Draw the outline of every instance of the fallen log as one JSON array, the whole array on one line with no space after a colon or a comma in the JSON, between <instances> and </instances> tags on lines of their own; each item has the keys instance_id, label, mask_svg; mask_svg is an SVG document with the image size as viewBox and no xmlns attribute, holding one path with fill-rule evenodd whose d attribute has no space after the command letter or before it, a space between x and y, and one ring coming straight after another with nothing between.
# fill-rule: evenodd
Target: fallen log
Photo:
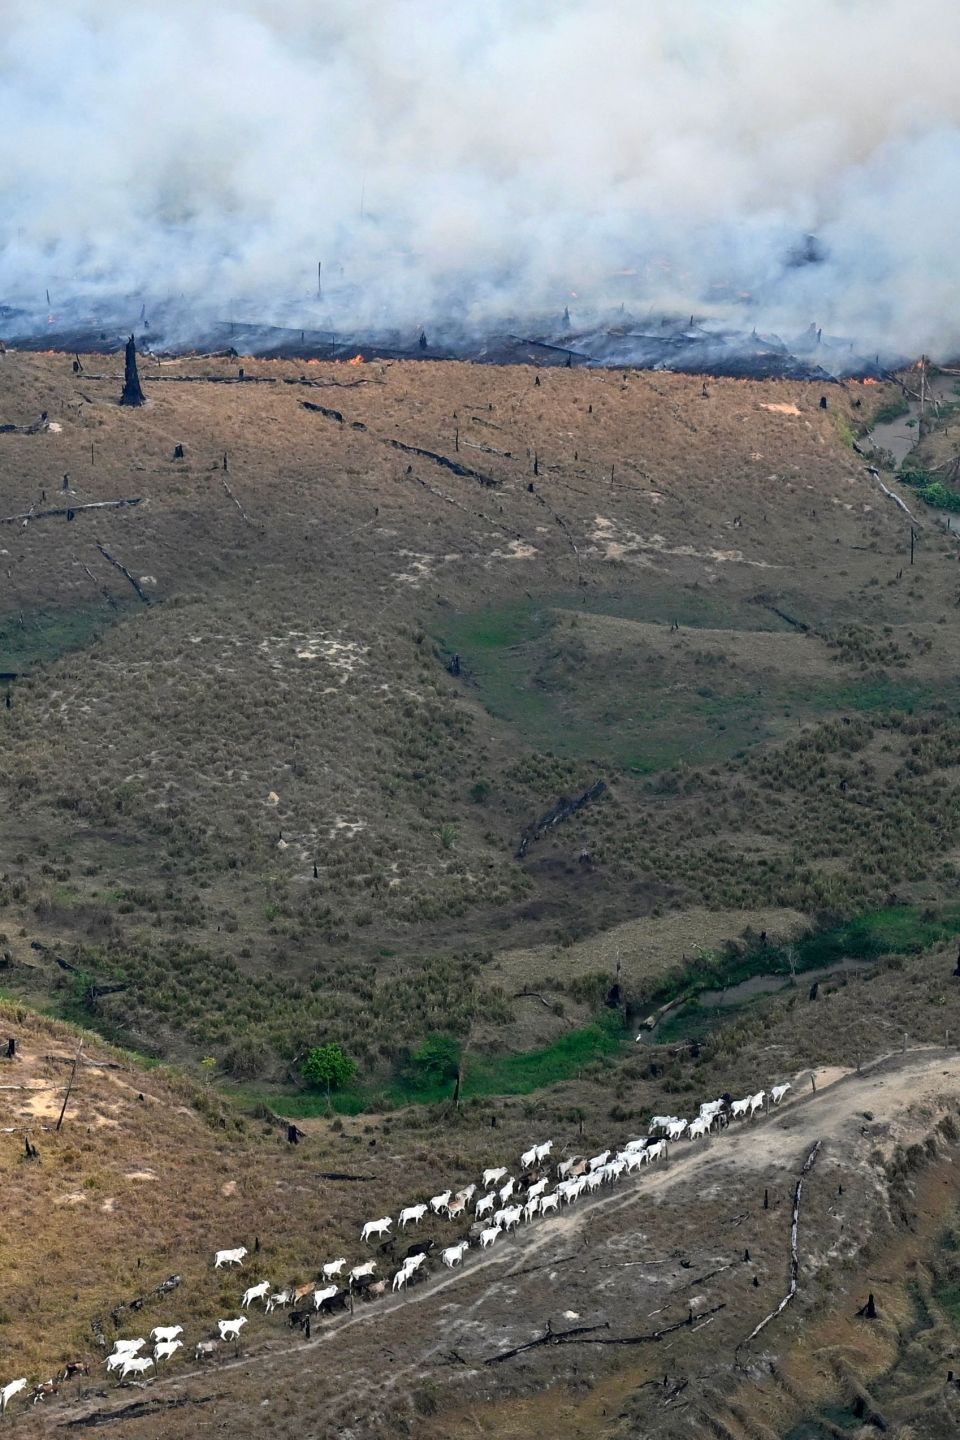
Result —
<instances>
[{"instance_id":1,"label":"fallen log","mask_svg":"<svg viewBox=\"0 0 960 1440\"><path fill-rule=\"evenodd\" d=\"M609 1329L609 1322L597 1325L576 1327L556 1333L548 1320L544 1334L523 1345L487 1358L483 1363L489 1365L501 1362L532 1349L551 1344L577 1343L615 1346L619 1345L628 1346L658 1343L667 1336L715 1314L726 1308L726 1301L714 1306L695 1315L690 1308L686 1317L654 1331L634 1336L583 1338L597 1331Z\"/></svg>"},{"instance_id":2,"label":"fallen log","mask_svg":"<svg viewBox=\"0 0 960 1440\"><path fill-rule=\"evenodd\" d=\"M45 518L66 516L70 520L77 514L85 511L132 507L142 503L142 496L101 502L93 502L70 506L54 507L38 511L34 509L5 517L0 517L0 524L9 524L36 520Z\"/></svg>"},{"instance_id":3,"label":"fallen log","mask_svg":"<svg viewBox=\"0 0 960 1440\"><path fill-rule=\"evenodd\" d=\"M344 415L338 410L334 409L312 402L304 401L300 402L302 407L309 411L322 414L327 418L332 419L340 424L344 424Z\"/></svg>"},{"instance_id":4,"label":"fallen log","mask_svg":"<svg viewBox=\"0 0 960 1440\"><path fill-rule=\"evenodd\" d=\"M815 1163L823 1142L819 1139L812 1147L805 1160L796 1184L792 1216L790 1247L791 1252L790 1281L788 1290L775 1309L765 1316L744 1340L740 1342L736 1348L735 1355L739 1354L740 1349L751 1341L774 1319L780 1315L797 1293L799 1276L798 1230L801 1199L804 1179Z\"/></svg>"},{"instance_id":5,"label":"fallen log","mask_svg":"<svg viewBox=\"0 0 960 1440\"><path fill-rule=\"evenodd\" d=\"M486 488L499 488L501 484L499 480L463 465L441 454L388 437L384 442L404 452L418 456L450 470L461 477L474 479Z\"/></svg>"},{"instance_id":6,"label":"fallen log","mask_svg":"<svg viewBox=\"0 0 960 1440\"><path fill-rule=\"evenodd\" d=\"M574 799L561 798L556 805L522 835L516 855L516 859L522 859L530 846L548 830L576 813L586 805L602 796L607 788L604 780L599 779L585 791Z\"/></svg>"},{"instance_id":7,"label":"fallen log","mask_svg":"<svg viewBox=\"0 0 960 1440\"><path fill-rule=\"evenodd\" d=\"M882 493L893 501L910 519L914 524L919 525L923 524L913 514L903 500L894 492L887 487L881 480L879 471L873 467L867 467L869 473L875 478Z\"/></svg>"},{"instance_id":8,"label":"fallen log","mask_svg":"<svg viewBox=\"0 0 960 1440\"><path fill-rule=\"evenodd\" d=\"M365 378L346 381L310 379L302 376L298 378L290 378L284 377L282 383L287 385L317 388L350 388L370 384L386 384L385 379Z\"/></svg>"},{"instance_id":9,"label":"fallen log","mask_svg":"<svg viewBox=\"0 0 960 1440\"><path fill-rule=\"evenodd\" d=\"M98 1410L72 1420L65 1422L66 1428L78 1428L98 1426L122 1420L134 1420L160 1412L178 1409L188 1405L205 1405L221 1397L210 1395L200 1397L184 1396L166 1400L138 1401L115 1410Z\"/></svg>"},{"instance_id":10,"label":"fallen log","mask_svg":"<svg viewBox=\"0 0 960 1440\"><path fill-rule=\"evenodd\" d=\"M150 603L149 598L138 581L122 563L115 559L98 541L97 548L107 561L122 573L132 586L140 599L146 604Z\"/></svg>"},{"instance_id":11,"label":"fallen log","mask_svg":"<svg viewBox=\"0 0 960 1440\"><path fill-rule=\"evenodd\" d=\"M123 1312L127 1310L136 1311L141 1310L147 1301L169 1293L179 1287L182 1282L182 1277L178 1274L174 1274L144 1294L129 1302L121 1302L109 1313L115 1327L119 1328Z\"/></svg>"},{"instance_id":12,"label":"fallen log","mask_svg":"<svg viewBox=\"0 0 960 1440\"><path fill-rule=\"evenodd\" d=\"M0 434L9 434L32 435L44 432L49 429L49 421L48 414L44 410L38 420L28 425L18 425L14 423L6 423L0 424Z\"/></svg>"},{"instance_id":13,"label":"fallen log","mask_svg":"<svg viewBox=\"0 0 960 1440\"><path fill-rule=\"evenodd\" d=\"M513 539L522 542L525 538L518 532L483 512L473 512L466 506L439 488L430 484L421 477L411 474L402 478L411 479L433 495L469 516L473 515L498 529Z\"/></svg>"}]
</instances>

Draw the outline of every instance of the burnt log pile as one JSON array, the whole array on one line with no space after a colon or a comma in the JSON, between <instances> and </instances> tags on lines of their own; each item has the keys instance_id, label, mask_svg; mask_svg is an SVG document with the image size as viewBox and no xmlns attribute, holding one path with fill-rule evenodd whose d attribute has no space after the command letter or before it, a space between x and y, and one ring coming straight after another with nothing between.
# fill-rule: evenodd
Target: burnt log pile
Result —
<instances>
[{"instance_id":1,"label":"burnt log pile","mask_svg":"<svg viewBox=\"0 0 960 1440\"><path fill-rule=\"evenodd\" d=\"M516 854L517 859L523 859L530 846L547 831L566 820L590 803L600 798L605 792L607 788L605 780L599 779L574 799L562 798L543 816L523 833Z\"/></svg>"}]
</instances>

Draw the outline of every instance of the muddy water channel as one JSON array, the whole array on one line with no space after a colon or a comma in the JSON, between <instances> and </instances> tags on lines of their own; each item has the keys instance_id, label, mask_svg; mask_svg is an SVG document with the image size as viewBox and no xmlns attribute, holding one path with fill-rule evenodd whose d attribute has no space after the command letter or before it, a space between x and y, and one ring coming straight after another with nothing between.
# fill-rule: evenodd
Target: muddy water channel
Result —
<instances>
[{"instance_id":1,"label":"muddy water channel","mask_svg":"<svg viewBox=\"0 0 960 1440\"><path fill-rule=\"evenodd\" d=\"M869 431L864 438L863 445L877 451L883 451L893 457L895 469L899 467L919 442L918 418L920 409L918 400L910 400L906 412L894 419L882 422ZM958 397L955 389L956 377L940 375L930 379L927 384L928 403L955 403Z\"/></svg>"}]
</instances>

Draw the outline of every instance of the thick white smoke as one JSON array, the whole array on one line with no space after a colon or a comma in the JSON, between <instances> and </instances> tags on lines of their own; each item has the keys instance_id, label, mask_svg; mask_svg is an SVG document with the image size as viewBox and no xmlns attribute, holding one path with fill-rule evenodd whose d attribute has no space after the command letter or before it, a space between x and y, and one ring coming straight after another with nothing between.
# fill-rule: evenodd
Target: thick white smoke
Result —
<instances>
[{"instance_id":1,"label":"thick white smoke","mask_svg":"<svg viewBox=\"0 0 960 1440\"><path fill-rule=\"evenodd\" d=\"M635 312L662 305L709 315L749 291L757 325L795 330L812 322L885 351L947 353L960 348L960 297L956 241L960 228L960 4L930 0L919 11L900 0L233 0L0 0L0 301L16 304L127 294L179 297L211 314L301 315L300 323L490 321L506 314L570 309L574 320L622 303ZM810 232L825 247L824 263L790 268L784 258ZM316 299L318 259L323 262L324 297Z\"/></svg>"}]
</instances>

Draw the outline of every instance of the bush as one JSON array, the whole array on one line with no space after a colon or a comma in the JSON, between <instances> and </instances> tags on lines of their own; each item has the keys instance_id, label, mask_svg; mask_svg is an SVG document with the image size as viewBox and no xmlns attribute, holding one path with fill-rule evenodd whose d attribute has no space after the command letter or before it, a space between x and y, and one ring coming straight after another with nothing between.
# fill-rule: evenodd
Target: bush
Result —
<instances>
[{"instance_id":1,"label":"bush","mask_svg":"<svg viewBox=\"0 0 960 1440\"><path fill-rule=\"evenodd\" d=\"M316 1088L333 1090L343 1088L353 1077L357 1069L356 1062L346 1055L338 1044L328 1044L312 1048L303 1064L301 1072L305 1082Z\"/></svg>"},{"instance_id":2,"label":"bush","mask_svg":"<svg viewBox=\"0 0 960 1440\"><path fill-rule=\"evenodd\" d=\"M460 1044L456 1037L446 1033L429 1034L412 1056L412 1062L419 1076L425 1080L437 1083L453 1079L457 1076L460 1065Z\"/></svg>"}]
</instances>

